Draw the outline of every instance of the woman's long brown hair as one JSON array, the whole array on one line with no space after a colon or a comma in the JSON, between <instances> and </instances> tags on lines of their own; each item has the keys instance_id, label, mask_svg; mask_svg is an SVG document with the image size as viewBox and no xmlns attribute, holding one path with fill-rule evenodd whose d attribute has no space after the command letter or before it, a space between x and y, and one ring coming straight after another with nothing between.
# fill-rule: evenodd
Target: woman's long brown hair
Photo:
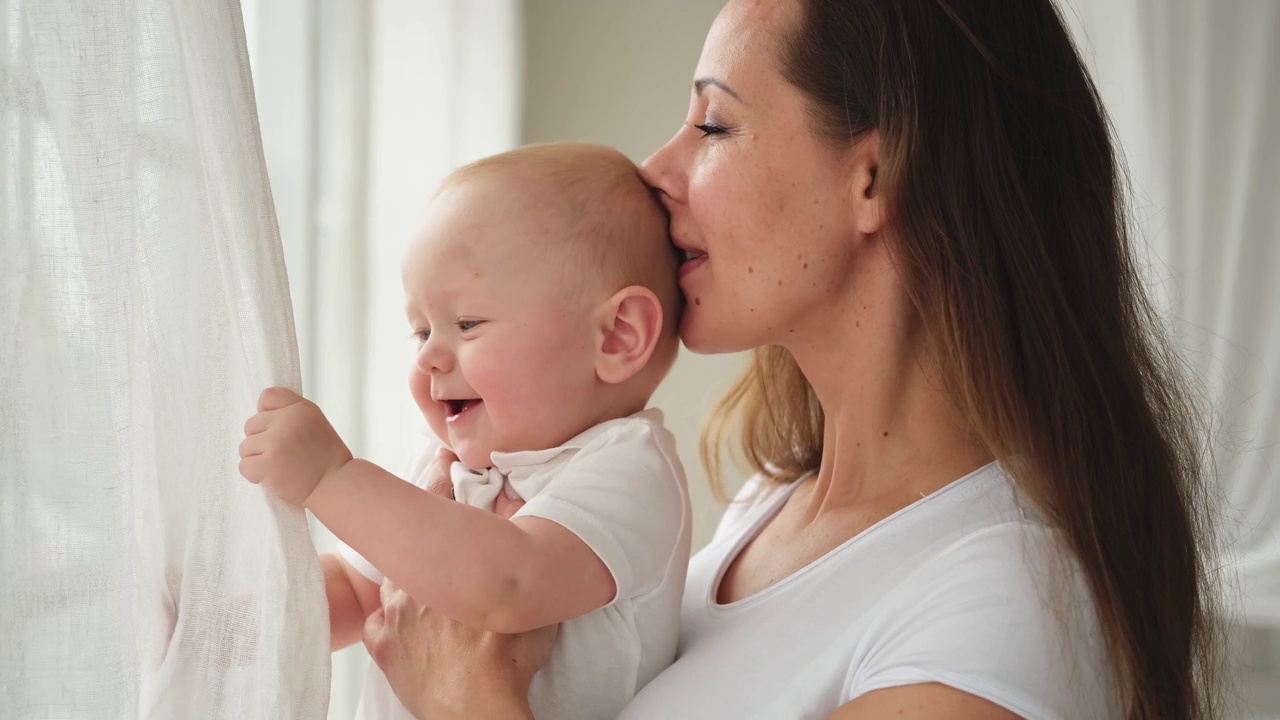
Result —
<instances>
[{"instance_id":1,"label":"woman's long brown hair","mask_svg":"<svg viewBox=\"0 0 1280 720\"><path fill-rule=\"evenodd\" d=\"M803 10L790 38L782 39L781 72L810 99L814 128L836 148L848 147L867 130L880 131L882 157L876 180L890 207L892 252L936 357L945 359L946 387L992 455L1002 460L1023 492L1038 503L1061 531L1089 585L1130 720L1206 720L1217 716L1220 645L1212 611L1216 596L1207 559L1211 545L1209 475L1196 412L1178 361L1139 277L1126 220L1124 179L1102 103L1051 0L799 0ZM750 467L786 483L819 466L824 414L808 382L785 349L757 349L744 375L713 412L703 438L703 458L716 479L720 446L732 431Z\"/></svg>"}]
</instances>

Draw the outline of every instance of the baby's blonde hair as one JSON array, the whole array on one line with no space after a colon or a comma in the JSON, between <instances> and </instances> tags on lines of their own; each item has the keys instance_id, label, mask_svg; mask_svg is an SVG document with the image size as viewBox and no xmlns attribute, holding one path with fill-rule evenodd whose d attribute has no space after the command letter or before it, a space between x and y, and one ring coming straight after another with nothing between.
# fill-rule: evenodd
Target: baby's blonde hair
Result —
<instances>
[{"instance_id":1,"label":"baby's blonde hair","mask_svg":"<svg viewBox=\"0 0 1280 720\"><path fill-rule=\"evenodd\" d=\"M610 292L634 285L650 288L663 307L663 338L654 360L668 363L675 357L675 340L682 300L677 283L678 259L670 242L665 211L639 176L637 167L620 151L606 146L586 143L548 143L530 145L481 159L454 171L441 183L436 195L477 178L498 175L526 197L561 213L566 229L562 251L566 268L576 276L602 281Z\"/></svg>"}]
</instances>

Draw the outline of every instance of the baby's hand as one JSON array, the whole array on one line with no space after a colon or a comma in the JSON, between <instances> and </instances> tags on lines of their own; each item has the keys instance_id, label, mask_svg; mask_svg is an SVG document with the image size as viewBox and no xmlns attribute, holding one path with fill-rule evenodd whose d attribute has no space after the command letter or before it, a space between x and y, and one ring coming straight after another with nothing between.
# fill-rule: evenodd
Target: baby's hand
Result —
<instances>
[{"instance_id":1,"label":"baby's hand","mask_svg":"<svg viewBox=\"0 0 1280 720\"><path fill-rule=\"evenodd\" d=\"M251 482L267 486L277 495L293 505L305 506L316 486L329 474L343 467L353 456L317 406L288 389L276 387L265 390L258 401L259 412L245 424L246 437L240 447L240 473Z\"/></svg>"}]
</instances>

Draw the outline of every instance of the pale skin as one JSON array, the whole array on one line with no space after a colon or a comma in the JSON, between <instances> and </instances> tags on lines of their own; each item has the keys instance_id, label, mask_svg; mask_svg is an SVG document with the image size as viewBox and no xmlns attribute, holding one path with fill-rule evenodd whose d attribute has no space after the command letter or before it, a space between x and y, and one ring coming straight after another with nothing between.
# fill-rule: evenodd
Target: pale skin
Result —
<instances>
[{"instance_id":1,"label":"pale skin","mask_svg":"<svg viewBox=\"0 0 1280 720\"><path fill-rule=\"evenodd\" d=\"M732 352L776 343L791 351L825 410L824 450L818 471L799 486L761 533L732 561L717 593L722 604L745 599L784 579L882 519L991 461L954 403L943 393L938 359L927 343L890 253L893 228L875 181L880 162L879 134L871 130L846 149L835 149L813 131L805 96L781 75L777 38L786 36L798 7L778 0L730 0L711 30L696 70L688 117L675 136L643 164L642 174L670 212L673 241L697 259L682 266L681 287L688 302L680 332L686 346L697 352ZM831 712L832 720L933 720L1010 719L1018 716L985 700L943 684L927 683L873 691ZM365 642L388 658L383 668L396 665L395 655L415 654L446 662L454 655L407 625L397 632L368 634ZM528 649L501 644L501 652L468 655L476 677L502 672L499 656ZM507 709L502 718L532 717L519 709ZM453 689L458 695L479 690L463 682ZM418 694L408 681L397 692Z\"/></svg>"},{"instance_id":2,"label":"pale skin","mask_svg":"<svg viewBox=\"0 0 1280 720\"><path fill-rule=\"evenodd\" d=\"M493 201L496 195L509 197L511 189L479 177L436 198L407 256L404 269L407 315L420 344L410 375L410 389L430 426L458 455L438 455L433 464L433 489L447 487L447 467L460 456L470 467L489 467L489 452L552 448L604 420L642 410L662 374L646 367L661 339L662 307L652 292L639 286L613 290L583 282L567 291L552 250L565 234L531 204ZM355 459L316 405L285 389L272 387L261 394L257 414L246 423L240 472L294 505L304 507L423 607L482 632L520 633L557 624L608 604L617 590L608 568L581 539L557 523L535 517L510 517L520 505L501 496L493 512L465 505L410 484L365 460ZM358 640L366 620L381 607L379 588L336 555L322 557L334 650Z\"/></svg>"}]
</instances>

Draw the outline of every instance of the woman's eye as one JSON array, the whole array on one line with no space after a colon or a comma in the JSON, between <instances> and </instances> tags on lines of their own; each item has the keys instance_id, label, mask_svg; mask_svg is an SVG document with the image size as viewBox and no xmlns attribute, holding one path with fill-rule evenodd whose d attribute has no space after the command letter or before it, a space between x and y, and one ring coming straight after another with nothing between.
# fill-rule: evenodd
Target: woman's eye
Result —
<instances>
[{"instance_id":1,"label":"woman's eye","mask_svg":"<svg viewBox=\"0 0 1280 720\"><path fill-rule=\"evenodd\" d=\"M710 121L704 123L695 125L694 127L702 132L704 137L723 134L727 132L726 128Z\"/></svg>"},{"instance_id":2,"label":"woman's eye","mask_svg":"<svg viewBox=\"0 0 1280 720\"><path fill-rule=\"evenodd\" d=\"M481 323L477 320L460 320L457 324L459 329L464 332L473 329Z\"/></svg>"}]
</instances>

